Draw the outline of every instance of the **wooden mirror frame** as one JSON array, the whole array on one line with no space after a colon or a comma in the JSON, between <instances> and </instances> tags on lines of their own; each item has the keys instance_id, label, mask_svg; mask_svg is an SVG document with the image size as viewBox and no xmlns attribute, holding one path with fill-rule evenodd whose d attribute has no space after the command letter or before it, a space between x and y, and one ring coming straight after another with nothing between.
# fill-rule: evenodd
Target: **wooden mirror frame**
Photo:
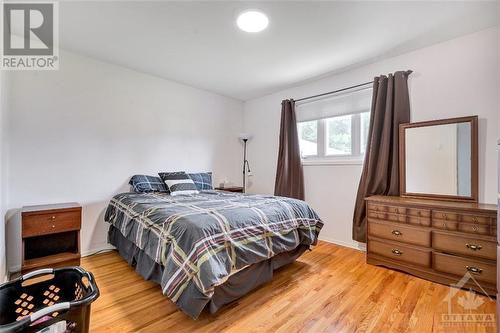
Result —
<instances>
[{"instance_id":1,"label":"wooden mirror frame","mask_svg":"<svg viewBox=\"0 0 500 333\"><path fill-rule=\"evenodd\" d=\"M399 168L400 174L399 178L400 182L400 197L418 198L422 198L452 201L478 202L478 116L469 116L467 117L462 117L412 123L400 124L399 127ZM406 148L405 131L409 128L461 123L470 121L471 127L471 196L460 196L435 194L415 193L406 192Z\"/></svg>"}]
</instances>

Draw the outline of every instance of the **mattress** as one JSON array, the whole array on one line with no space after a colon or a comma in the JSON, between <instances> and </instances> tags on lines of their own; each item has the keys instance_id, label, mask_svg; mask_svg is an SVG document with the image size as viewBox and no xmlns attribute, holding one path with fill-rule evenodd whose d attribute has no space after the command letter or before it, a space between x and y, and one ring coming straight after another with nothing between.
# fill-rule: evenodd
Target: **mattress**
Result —
<instances>
[{"instance_id":1,"label":"mattress","mask_svg":"<svg viewBox=\"0 0 500 333\"><path fill-rule=\"evenodd\" d=\"M196 318L205 306L190 306L196 300L203 299L206 305L213 298L217 287L226 284L232 277L247 271L245 268L285 253L315 244L323 224L319 217L304 201L288 198L258 195L246 195L216 191L203 191L199 194L184 196L173 196L163 193L124 193L117 195L111 200L105 215L105 220L112 224L114 232L118 232L146 256L162 268L160 283L163 293L191 317Z\"/></svg>"}]
</instances>

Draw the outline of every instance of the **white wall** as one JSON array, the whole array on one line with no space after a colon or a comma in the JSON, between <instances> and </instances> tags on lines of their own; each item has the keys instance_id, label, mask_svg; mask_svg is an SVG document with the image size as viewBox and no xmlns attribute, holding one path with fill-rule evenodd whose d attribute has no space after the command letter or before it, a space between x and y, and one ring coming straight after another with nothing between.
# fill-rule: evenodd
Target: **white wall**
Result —
<instances>
[{"instance_id":1,"label":"white wall","mask_svg":"<svg viewBox=\"0 0 500 333\"><path fill-rule=\"evenodd\" d=\"M252 177L249 192L272 193L274 186L278 143L281 100L287 98L299 98L333 90L365 82L380 74L385 74L399 70L413 69L414 73L410 77L411 113L411 121L419 121L471 115L479 115L479 144L480 202L496 203L496 150L495 143L500 131L500 106L498 99L500 92L500 27L497 27L472 34L396 57L384 60L260 98L247 101L244 106L244 117L245 131L255 135L249 145L249 158L254 176ZM319 238L355 247L357 243L353 242L351 236L353 207L362 165L329 165L327 166L304 166L306 199L324 220L325 226Z\"/></svg>"},{"instance_id":2,"label":"white wall","mask_svg":"<svg viewBox=\"0 0 500 333\"><path fill-rule=\"evenodd\" d=\"M6 186L4 174L5 170L4 166L5 160L5 151L4 146L6 141L5 128L5 114L4 99L5 77L4 73L0 70L0 283L3 283L7 278L6 244L4 214L5 214L6 190Z\"/></svg>"},{"instance_id":3,"label":"white wall","mask_svg":"<svg viewBox=\"0 0 500 333\"><path fill-rule=\"evenodd\" d=\"M86 253L106 247L107 225L102 219L107 203L114 194L129 190L127 183L131 175L138 173L155 174L160 171L186 170L191 171L213 171L216 185L224 177L239 184L242 147L237 138L243 127L242 102L67 52L61 52L60 71L16 72L9 73L8 125L9 129L8 174L8 217L7 226L8 240L7 249L9 269L18 269L20 264L20 208L24 205L77 201L83 205L82 252Z\"/></svg>"}]
</instances>

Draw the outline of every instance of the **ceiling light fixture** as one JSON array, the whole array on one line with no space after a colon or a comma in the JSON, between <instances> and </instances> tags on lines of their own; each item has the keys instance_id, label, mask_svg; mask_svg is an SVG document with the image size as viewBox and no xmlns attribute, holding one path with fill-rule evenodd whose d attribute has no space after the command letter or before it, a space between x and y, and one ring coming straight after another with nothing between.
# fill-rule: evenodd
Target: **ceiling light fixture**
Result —
<instances>
[{"instance_id":1,"label":"ceiling light fixture","mask_svg":"<svg viewBox=\"0 0 500 333\"><path fill-rule=\"evenodd\" d=\"M246 32L252 33L259 32L267 28L269 21L267 16L263 13L259 11L254 10L250 10L242 13L238 16L237 20L237 24L240 29Z\"/></svg>"}]
</instances>

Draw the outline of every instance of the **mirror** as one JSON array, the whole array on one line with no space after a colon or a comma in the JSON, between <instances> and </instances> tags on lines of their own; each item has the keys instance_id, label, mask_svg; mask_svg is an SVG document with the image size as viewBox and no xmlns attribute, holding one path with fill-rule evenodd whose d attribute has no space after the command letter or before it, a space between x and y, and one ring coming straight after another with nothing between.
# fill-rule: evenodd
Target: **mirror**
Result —
<instances>
[{"instance_id":1,"label":"mirror","mask_svg":"<svg viewBox=\"0 0 500 333\"><path fill-rule=\"evenodd\" d=\"M477 202L478 185L477 164L477 116L473 116L400 125L400 177L401 195L407 197L426 197L435 199L473 201Z\"/></svg>"}]
</instances>

